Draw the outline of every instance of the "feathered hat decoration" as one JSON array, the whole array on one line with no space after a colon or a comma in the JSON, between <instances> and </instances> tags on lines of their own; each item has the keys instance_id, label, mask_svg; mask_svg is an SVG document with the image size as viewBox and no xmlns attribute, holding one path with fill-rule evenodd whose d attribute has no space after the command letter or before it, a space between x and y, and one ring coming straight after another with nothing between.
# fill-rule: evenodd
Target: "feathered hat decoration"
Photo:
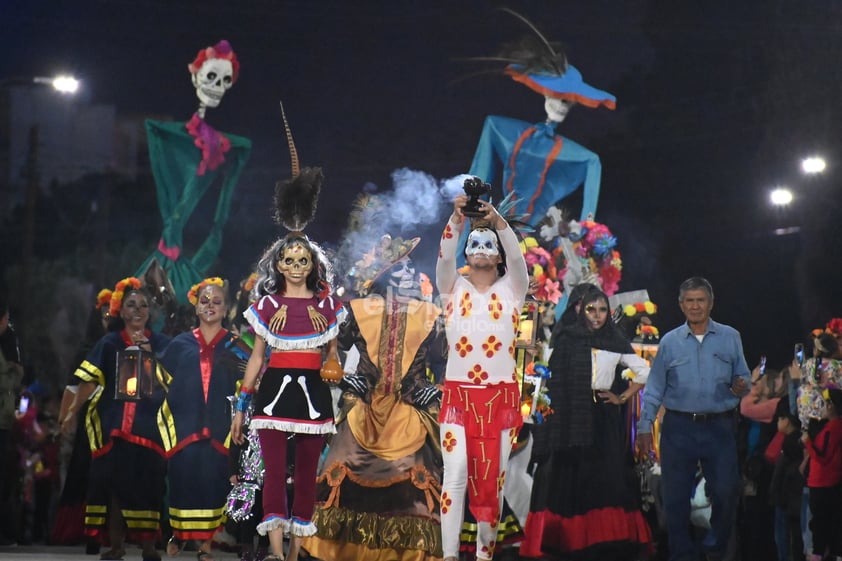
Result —
<instances>
[{"instance_id":1,"label":"feathered hat decoration","mask_svg":"<svg viewBox=\"0 0 842 561\"><path fill-rule=\"evenodd\" d=\"M292 177L288 180L278 181L275 186L274 202L275 206L275 221L286 228L292 233L300 234L309 222L314 218L319 194L324 176L320 167L309 167L301 168L291 132L282 102L281 111L290 152Z\"/></svg>"},{"instance_id":2,"label":"feathered hat decoration","mask_svg":"<svg viewBox=\"0 0 842 561\"><path fill-rule=\"evenodd\" d=\"M569 101L593 108L604 106L613 110L616 106L616 98L609 93L598 89L585 83L579 70L568 63L566 57L559 44L548 41L532 22L522 15L508 8L500 8L521 21L531 29L535 36L528 36L519 42L504 45L500 58L509 64L503 71L514 80L547 97Z\"/></svg>"},{"instance_id":3,"label":"feathered hat decoration","mask_svg":"<svg viewBox=\"0 0 842 561\"><path fill-rule=\"evenodd\" d=\"M567 58L561 45L556 42L550 42L529 19L511 9L498 8L523 22L534 33L517 41L504 44L496 57L472 57L467 60L507 63L503 72L514 80L545 96L569 101L593 108L604 106L613 110L616 105L616 99L612 94L598 89L585 83L579 70L568 63Z\"/></svg>"}]
</instances>

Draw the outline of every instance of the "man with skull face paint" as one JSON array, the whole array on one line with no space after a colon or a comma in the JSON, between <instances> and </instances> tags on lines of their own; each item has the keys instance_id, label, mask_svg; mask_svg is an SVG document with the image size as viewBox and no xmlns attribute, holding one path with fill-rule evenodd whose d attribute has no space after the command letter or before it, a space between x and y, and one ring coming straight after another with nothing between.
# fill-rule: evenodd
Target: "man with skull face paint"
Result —
<instances>
[{"instance_id":1,"label":"man with skull face paint","mask_svg":"<svg viewBox=\"0 0 842 561\"><path fill-rule=\"evenodd\" d=\"M437 285L445 305L445 323L449 349L440 419L444 473L441 509L443 551L445 561L455 561L459 554L459 535L467 495L469 509L477 521L477 559L490 560L494 554L496 534L502 507L502 488L511 447L522 423L519 388L516 382L514 350L518 321L529 283L525 261L518 245L517 237L506 221L489 202L479 201L486 225L475 228L470 232L465 250L469 271L464 278L456 270L457 241L466 221L462 211L469 198L464 194L454 199L454 211L443 232L436 272Z\"/></svg>"},{"instance_id":2,"label":"man with skull face paint","mask_svg":"<svg viewBox=\"0 0 842 561\"><path fill-rule=\"evenodd\" d=\"M317 482L319 502L314 518L317 534L305 540L304 547L316 558L337 561L375 561L386 558L396 561L441 561L439 506L441 471L437 417L441 392L427 379L427 367L441 352L444 336L438 321L441 309L423 300L409 254L421 240L386 236L354 266L355 287L361 297L348 302L349 318L340 329L338 340L342 348L356 347L360 358L354 374L345 375L339 386L344 390L336 431Z\"/></svg>"}]
</instances>

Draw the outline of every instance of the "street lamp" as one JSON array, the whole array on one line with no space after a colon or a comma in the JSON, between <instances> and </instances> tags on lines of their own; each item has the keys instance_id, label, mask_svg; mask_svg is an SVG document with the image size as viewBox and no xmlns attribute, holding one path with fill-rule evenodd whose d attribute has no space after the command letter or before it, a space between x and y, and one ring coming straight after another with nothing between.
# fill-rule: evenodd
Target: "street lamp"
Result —
<instances>
[{"instance_id":1,"label":"street lamp","mask_svg":"<svg viewBox=\"0 0 842 561\"><path fill-rule=\"evenodd\" d=\"M787 206L792 202L794 197L792 191L786 187L777 187L770 192L770 202L777 207L781 208Z\"/></svg>"},{"instance_id":2,"label":"street lamp","mask_svg":"<svg viewBox=\"0 0 842 561\"><path fill-rule=\"evenodd\" d=\"M826 162L822 157L816 156L811 156L803 159L802 158L801 165L802 172L808 175L813 175L821 173L826 169Z\"/></svg>"},{"instance_id":3,"label":"street lamp","mask_svg":"<svg viewBox=\"0 0 842 561\"><path fill-rule=\"evenodd\" d=\"M26 171L27 183L26 182L22 252L22 270L21 279L22 293L21 307L23 323L27 320L30 303L30 285L32 274L32 265L34 249L36 208L40 181L38 171L39 164L40 126L38 121L41 117L36 117L36 121L31 124L29 131ZM79 90L80 82L71 76L60 75L51 78L43 77L34 77L30 83L46 85L63 95L73 95Z\"/></svg>"},{"instance_id":4,"label":"street lamp","mask_svg":"<svg viewBox=\"0 0 842 561\"><path fill-rule=\"evenodd\" d=\"M72 95L78 91L80 83L77 79L70 75L58 75L54 77L37 77L33 78L33 83L50 85L53 89L60 93Z\"/></svg>"}]
</instances>

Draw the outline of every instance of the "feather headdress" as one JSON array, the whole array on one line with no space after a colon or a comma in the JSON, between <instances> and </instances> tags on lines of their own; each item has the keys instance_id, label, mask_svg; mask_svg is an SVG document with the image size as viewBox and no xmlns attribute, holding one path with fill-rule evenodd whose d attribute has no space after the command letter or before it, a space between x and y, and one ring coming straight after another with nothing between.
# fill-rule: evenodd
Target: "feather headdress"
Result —
<instances>
[{"instance_id":1,"label":"feather headdress","mask_svg":"<svg viewBox=\"0 0 842 561\"><path fill-rule=\"evenodd\" d=\"M275 186L274 202L275 206L275 221L292 232L302 232L305 227L314 218L319 194L324 176L320 167L309 167L301 168L292 135L284 109L281 102L281 111L290 152L292 175L291 179L278 181Z\"/></svg>"}]
</instances>

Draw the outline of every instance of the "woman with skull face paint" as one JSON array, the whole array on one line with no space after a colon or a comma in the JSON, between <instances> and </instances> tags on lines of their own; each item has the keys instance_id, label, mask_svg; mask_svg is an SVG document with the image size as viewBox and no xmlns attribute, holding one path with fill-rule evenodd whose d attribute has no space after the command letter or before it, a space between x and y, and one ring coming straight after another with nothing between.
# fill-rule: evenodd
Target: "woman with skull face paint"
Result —
<instances>
[{"instance_id":1,"label":"woman with skull face paint","mask_svg":"<svg viewBox=\"0 0 842 561\"><path fill-rule=\"evenodd\" d=\"M273 554L283 559L282 540L285 529L291 534L290 558L295 559L301 537L315 534L316 528L312 520L315 498L315 474L326 435L335 432L330 387L321 379L320 371L323 361L323 347L327 347L328 358L336 358L336 336L346 313L340 301L329 295L328 264L319 246L299 232L290 234L271 245L258 263L258 280L254 289L255 302L243 314L257 334L246 370L231 430L233 441L239 444L243 443L242 422L259 374L264 368L266 347L271 349L266 370L262 377L256 395L249 429L258 431L265 468L263 495L264 520L256 527L261 535L269 534ZM288 510L286 494L287 443L289 435L295 435L295 489L292 510Z\"/></svg>"},{"instance_id":2,"label":"woman with skull face paint","mask_svg":"<svg viewBox=\"0 0 842 561\"><path fill-rule=\"evenodd\" d=\"M143 560L161 560L155 549L155 542L160 530L158 526L165 488L165 453L158 428L158 412L170 380L166 372L159 368L156 373L157 383L151 396L138 401L122 401L115 399L115 386L117 382L117 354L131 346L155 353L163 351L171 340L166 336L149 330L149 300L138 278L130 277L118 282L111 298L109 332L98 342L74 373L81 381L69 410L74 411L90 399L85 418L92 457L85 517L86 535L110 541L110 549L101 555L100 559L122 559L125 554L124 540L141 543Z\"/></svg>"},{"instance_id":3,"label":"woman with skull face paint","mask_svg":"<svg viewBox=\"0 0 842 561\"><path fill-rule=\"evenodd\" d=\"M437 285L445 305L445 322L449 349L440 419L444 473L441 509L443 552L445 561L455 561L459 554L460 530L467 495L469 509L477 521L477 559L490 560L494 555L496 535L502 508L502 488L512 444L522 423L519 388L516 382L514 348L518 321L529 283L525 261L518 245L517 237L506 221L489 202L479 201L486 225L471 230L465 252L469 270L467 277L459 276L456 267L457 241L466 221L462 211L469 200L465 194L454 199L454 211L443 232L436 272Z\"/></svg>"},{"instance_id":4,"label":"woman with skull face paint","mask_svg":"<svg viewBox=\"0 0 842 561\"><path fill-rule=\"evenodd\" d=\"M346 375L339 385L344 391L335 434L318 480L319 506L313 518L319 531L302 544L314 557L336 561L375 561L387 558L396 561L441 561L439 504L441 472L437 417L441 392L427 378L427 368L444 339L438 324L440 309L422 298L414 267L408 256L421 240L387 236L355 266L356 288L361 297L349 301L349 320L340 328L339 343L344 348L356 347L360 356L355 373Z\"/></svg>"},{"instance_id":5,"label":"woman with skull face paint","mask_svg":"<svg viewBox=\"0 0 842 561\"><path fill-rule=\"evenodd\" d=\"M624 439L621 405L645 384L649 374L649 364L634 352L627 338L611 320L608 297L600 290L592 286L578 299L575 294L562 317L560 329L554 331L551 343L553 350L548 363L553 375L546 384L555 413L535 429L535 446L532 457L538 464L534 479L531 502L520 552L521 557L630 560L651 551L651 531L640 510L639 489L632 471L631 452ZM634 382L619 395L611 391L617 366L622 364L635 372Z\"/></svg>"},{"instance_id":6,"label":"woman with skull face paint","mask_svg":"<svg viewBox=\"0 0 842 561\"><path fill-rule=\"evenodd\" d=\"M198 319L198 327L178 335L159 357L159 362L173 377L161 414L168 422L161 425L161 434L168 458L169 498L169 516L174 535L166 547L169 555L176 555L188 539L201 542L198 549L200 561L211 561L211 539L224 522L224 509L228 492L228 440L230 424L227 397L235 392L237 382L241 377L237 359L227 347L232 335L222 325L228 306L225 283L220 277L205 279L193 286L187 295Z\"/></svg>"}]
</instances>

